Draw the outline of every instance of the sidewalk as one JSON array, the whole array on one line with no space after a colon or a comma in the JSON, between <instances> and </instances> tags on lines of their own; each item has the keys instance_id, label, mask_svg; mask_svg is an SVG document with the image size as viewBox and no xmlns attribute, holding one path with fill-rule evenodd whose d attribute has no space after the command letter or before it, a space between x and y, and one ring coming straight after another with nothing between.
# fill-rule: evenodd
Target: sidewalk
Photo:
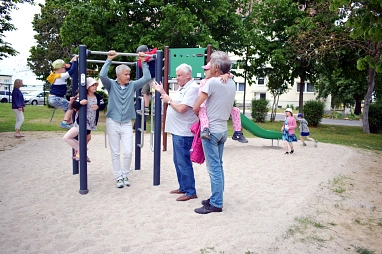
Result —
<instances>
[{"instance_id":1,"label":"sidewalk","mask_svg":"<svg viewBox=\"0 0 382 254\"><path fill-rule=\"evenodd\" d=\"M362 127L363 125L362 121L352 120L331 119L327 118L323 118L321 122L321 124L336 125L353 126L357 126ZM283 121L285 117L285 114L281 113L277 113L276 116L276 121ZM248 111L246 110L245 114L248 118L252 119L250 111ZM270 118L270 112L267 117L267 120L271 119Z\"/></svg>"}]
</instances>

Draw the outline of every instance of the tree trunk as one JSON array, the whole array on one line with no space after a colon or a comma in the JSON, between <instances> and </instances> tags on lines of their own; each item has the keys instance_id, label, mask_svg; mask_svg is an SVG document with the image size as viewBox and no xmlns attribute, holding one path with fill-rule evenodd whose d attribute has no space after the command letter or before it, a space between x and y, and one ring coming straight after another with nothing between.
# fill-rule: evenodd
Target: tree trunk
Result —
<instances>
[{"instance_id":1,"label":"tree trunk","mask_svg":"<svg viewBox=\"0 0 382 254\"><path fill-rule=\"evenodd\" d=\"M369 122L368 118L369 108L372 98L372 94L374 90L375 82L375 75L376 73L375 68L371 68L369 64L367 82L368 87L366 95L364 100L363 119L363 132L367 134L369 134L370 133ZM381 47L382 43L382 40L375 44L371 39L370 46L372 48L372 52L370 55L372 56L375 63L378 63L380 55L379 51Z\"/></svg>"},{"instance_id":2,"label":"tree trunk","mask_svg":"<svg viewBox=\"0 0 382 254\"><path fill-rule=\"evenodd\" d=\"M299 102L299 113L302 113L303 111L303 96L305 85L305 74L306 76L305 69L305 59L301 59L301 68L300 81L300 85Z\"/></svg>"},{"instance_id":3,"label":"tree trunk","mask_svg":"<svg viewBox=\"0 0 382 254\"><path fill-rule=\"evenodd\" d=\"M360 115L362 113L361 108L361 100L358 98L355 99L355 103L354 114L356 115Z\"/></svg>"},{"instance_id":4,"label":"tree trunk","mask_svg":"<svg viewBox=\"0 0 382 254\"><path fill-rule=\"evenodd\" d=\"M375 78L375 69L370 67L369 66L368 73L367 82L368 87L366 95L364 100L363 119L363 133L369 134L370 133L368 117L369 107L371 102L372 96L373 90L374 92Z\"/></svg>"},{"instance_id":5,"label":"tree trunk","mask_svg":"<svg viewBox=\"0 0 382 254\"><path fill-rule=\"evenodd\" d=\"M274 122L275 120L278 106L279 96L280 96L279 94L275 94L273 97L273 102L271 115L270 120L270 122ZM277 97L277 101L276 99Z\"/></svg>"}]
</instances>

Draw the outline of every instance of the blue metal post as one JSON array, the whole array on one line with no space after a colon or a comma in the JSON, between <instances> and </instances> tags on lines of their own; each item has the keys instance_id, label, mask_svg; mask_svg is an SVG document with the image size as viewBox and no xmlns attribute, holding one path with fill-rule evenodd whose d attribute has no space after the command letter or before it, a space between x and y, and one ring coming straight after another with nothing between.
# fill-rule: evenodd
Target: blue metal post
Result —
<instances>
[{"instance_id":1,"label":"blue metal post","mask_svg":"<svg viewBox=\"0 0 382 254\"><path fill-rule=\"evenodd\" d=\"M87 122L86 120L87 106L81 106L79 112L79 143L80 147L79 151L80 155L80 188L79 193L83 195L88 193L87 182ZM79 71L80 79L79 96L79 100L87 99L86 78L86 61L87 57L86 56L87 51L85 45L79 45Z\"/></svg>"},{"instance_id":2,"label":"blue metal post","mask_svg":"<svg viewBox=\"0 0 382 254\"><path fill-rule=\"evenodd\" d=\"M75 95L75 92L78 88L78 82L79 84L78 75L78 67L77 69L71 77L72 97L73 96ZM73 169L73 175L75 175L79 173L79 164L77 160L73 159L72 161ZM75 113L73 113L72 118L73 123L74 123L75 117ZM72 149L72 158L75 154L75 149ZM78 140L78 137L77 138Z\"/></svg>"},{"instance_id":3,"label":"blue metal post","mask_svg":"<svg viewBox=\"0 0 382 254\"><path fill-rule=\"evenodd\" d=\"M141 134L139 130L140 129L144 130L142 125L141 127L141 122L143 113L145 109L141 109L141 105L140 98L142 97L141 93L141 89L140 89L136 91L136 98L135 100L136 110L141 110L142 115L138 114L136 112L136 117L134 127L135 125L135 170L140 170L141 166L141 148L137 145L141 143ZM142 76L142 72L141 67L140 69L137 63L136 65L136 80L137 80Z\"/></svg>"},{"instance_id":4,"label":"blue metal post","mask_svg":"<svg viewBox=\"0 0 382 254\"><path fill-rule=\"evenodd\" d=\"M162 107L162 102L160 98L161 94L157 91L155 91L155 111L154 142L154 162L153 185L155 186L160 185L160 179L161 147L161 135L162 113L161 115ZM163 57L163 50L157 50L156 64L155 66L156 80L159 84L162 80Z\"/></svg>"}]
</instances>

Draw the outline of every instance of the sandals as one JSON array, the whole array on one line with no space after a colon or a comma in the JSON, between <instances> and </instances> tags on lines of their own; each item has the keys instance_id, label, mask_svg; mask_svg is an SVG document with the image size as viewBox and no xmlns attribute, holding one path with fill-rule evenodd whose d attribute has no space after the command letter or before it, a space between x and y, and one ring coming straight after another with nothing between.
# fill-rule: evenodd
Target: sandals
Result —
<instances>
[{"instance_id":1,"label":"sandals","mask_svg":"<svg viewBox=\"0 0 382 254\"><path fill-rule=\"evenodd\" d=\"M13 135L17 138L25 137L25 135L18 133L17 133Z\"/></svg>"}]
</instances>

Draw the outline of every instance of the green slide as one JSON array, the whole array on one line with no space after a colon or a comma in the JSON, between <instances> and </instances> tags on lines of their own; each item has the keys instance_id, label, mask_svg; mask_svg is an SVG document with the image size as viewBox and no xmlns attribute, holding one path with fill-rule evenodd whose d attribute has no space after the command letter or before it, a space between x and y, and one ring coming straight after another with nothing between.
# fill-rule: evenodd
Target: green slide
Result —
<instances>
[{"instance_id":1,"label":"green slide","mask_svg":"<svg viewBox=\"0 0 382 254\"><path fill-rule=\"evenodd\" d=\"M250 119L245 116L243 113L240 114L242 127L248 131L252 134L261 138L268 139L282 139L282 132L278 132L271 130L266 130L262 128L255 123Z\"/></svg>"}]
</instances>

